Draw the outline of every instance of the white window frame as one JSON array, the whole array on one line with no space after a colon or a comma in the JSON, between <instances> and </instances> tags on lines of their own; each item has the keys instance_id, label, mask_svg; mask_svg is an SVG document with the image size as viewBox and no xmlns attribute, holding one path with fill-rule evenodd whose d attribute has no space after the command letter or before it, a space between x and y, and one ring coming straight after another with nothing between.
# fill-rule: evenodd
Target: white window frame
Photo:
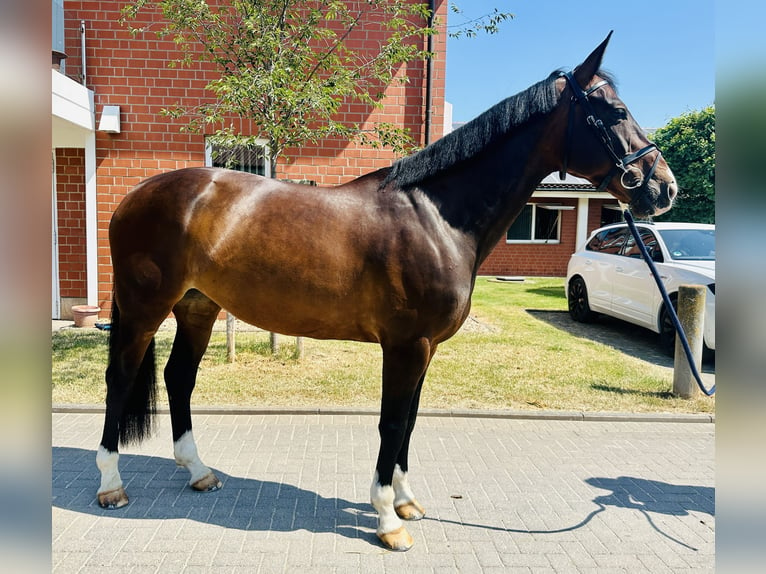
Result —
<instances>
[{"instance_id":1,"label":"white window frame","mask_svg":"<svg viewBox=\"0 0 766 574\"><path fill-rule=\"evenodd\" d=\"M268 140L259 138L255 140L255 145L259 146L263 149L264 167L264 177L271 177L271 165L268 144ZM213 166L213 147L210 141L206 137L205 144L205 164L208 168Z\"/></svg>"},{"instance_id":2,"label":"white window frame","mask_svg":"<svg viewBox=\"0 0 766 574\"><path fill-rule=\"evenodd\" d=\"M526 206L531 206L532 210L531 220L530 235L530 239L508 239L506 231L506 244L560 244L561 240L561 227L562 219L559 215L556 220L556 239L534 239L536 232L535 228L537 216L537 209L541 209L553 211L571 211L576 207L557 204L537 203L527 203Z\"/></svg>"}]
</instances>

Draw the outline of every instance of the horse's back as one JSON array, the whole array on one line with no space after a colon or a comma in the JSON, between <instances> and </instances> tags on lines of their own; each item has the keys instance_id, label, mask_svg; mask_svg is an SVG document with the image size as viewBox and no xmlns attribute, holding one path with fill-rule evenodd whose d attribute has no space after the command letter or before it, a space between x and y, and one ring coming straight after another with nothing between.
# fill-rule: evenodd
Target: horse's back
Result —
<instances>
[{"instance_id":1,"label":"horse's back","mask_svg":"<svg viewBox=\"0 0 766 574\"><path fill-rule=\"evenodd\" d=\"M450 232L439 218L435 208L398 189L380 189L386 171L376 172L337 187L321 188L283 182L244 173L212 168L189 168L152 177L135 188L115 213L110 231L116 283L120 278L135 283L135 276L151 276L148 287L167 291L167 298L179 297L187 290L194 287L243 320L276 332L325 338L381 340L387 325L422 321L425 308L436 305L435 315L462 315L470 293L450 294L450 278L459 275L461 285L470 283L470 268L450 242Z\"/></svg>"},{"instance_id":2,"label":"horse's back","mask_svg":"<svg viewBox=\"0 0 766 574\"><path fill-rule=\"evenodd\" d=\"M143 218L149 217L149 211L157 216L167 216L184 209L191 203L198 201L199 196L209 192L217 185L224 185L245 190L255 190L274 181L259 175L219 168L205 167L190 167L157 174L144 180L135 186L126 196L113 214L112 221L115 226L123 218L138 215Z\"/></svg>"}]
</instances>

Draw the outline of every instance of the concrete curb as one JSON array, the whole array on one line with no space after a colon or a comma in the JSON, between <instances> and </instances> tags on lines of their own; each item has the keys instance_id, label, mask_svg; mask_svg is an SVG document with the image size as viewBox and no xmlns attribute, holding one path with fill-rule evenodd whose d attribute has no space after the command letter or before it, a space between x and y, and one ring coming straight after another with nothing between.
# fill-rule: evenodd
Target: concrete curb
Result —
<instances>
[{"instance_id":1,"label":"concrete curb","mask_svg":"<svg viewBox=\"0 0 766 574\"><path fill-rule=\"evenodd\" d=\"M715 415L704 413L630 413L608 412L560 411L487 410L472 409L420 409L419 417L489 418L497 419L582 421L583 422L644 422L667 423L715 423ZM233 415L355 415L378 416L379 409L354 407L257 407L218 406L192 407L192 414ZM92 414L105 413L105 408L100 405L66 404L53 404L52 413L69 413ZM169 414L169 407L158 407L157 412L161 414Z\"/></svg>"}]
</instances>

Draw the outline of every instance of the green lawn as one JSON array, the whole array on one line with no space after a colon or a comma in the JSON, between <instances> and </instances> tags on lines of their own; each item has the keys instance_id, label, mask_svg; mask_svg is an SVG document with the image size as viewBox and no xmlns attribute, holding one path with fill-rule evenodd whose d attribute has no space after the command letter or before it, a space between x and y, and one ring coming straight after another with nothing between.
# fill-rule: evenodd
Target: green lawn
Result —
<instances>
[{"instance_id":1,"label":"green lawn","mask_svg":"<svg viewBox=\"0 0 766 574\"><path fill-rule=\"evenodd\" d=\"M499 283L478 277L470 317L462 331L440 346L428 372L421 402L422 408L525 409L548 409L578 411L663 412L714 412L715 399L684 400L671 396L672 376L669 370L627 355L613 348L571 334L534 317L528 310L566 310L562 278L530 278L521 283ZM215 332L201 366L192 404L203 405L350 407L378 407L380 389L381 351L377 345L340 341L305 340L303 359L293 359L292 338L282 337L283 346L277 357L270 354L267 332L238 332L236 364L227 364L225 332ZM103 404L105 390L103 375L106 364L107 334L94 329L66 329L53 334L52 403ZM157 334L158 373L162 372L172 341L173 331L163 330ZM165 395L160 391L161 404L166 404Z\"/></svg>"}]
</instances>

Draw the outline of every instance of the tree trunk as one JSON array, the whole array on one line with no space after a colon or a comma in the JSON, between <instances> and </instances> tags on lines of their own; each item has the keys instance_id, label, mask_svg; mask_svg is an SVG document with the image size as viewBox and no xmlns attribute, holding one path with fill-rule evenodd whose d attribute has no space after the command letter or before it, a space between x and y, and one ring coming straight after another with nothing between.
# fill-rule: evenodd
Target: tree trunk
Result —
<instances>
[{"instance_id":1,"label":"tree trunk","mask_svg":"<svg viewBox=\"0 0 766 574\"><path fill-rule=\"evenodd\" d=\"M269 149L269 156L268 160L270 165L270 177L277 180L277 164L278 154L275 150ZM279 347L279 334L271 332L270 335L270 344L272 353L276 354ZM296 337L296 350L294 356L299 359L303 356L303 337Z\"/></svg>"}]
</instances>

